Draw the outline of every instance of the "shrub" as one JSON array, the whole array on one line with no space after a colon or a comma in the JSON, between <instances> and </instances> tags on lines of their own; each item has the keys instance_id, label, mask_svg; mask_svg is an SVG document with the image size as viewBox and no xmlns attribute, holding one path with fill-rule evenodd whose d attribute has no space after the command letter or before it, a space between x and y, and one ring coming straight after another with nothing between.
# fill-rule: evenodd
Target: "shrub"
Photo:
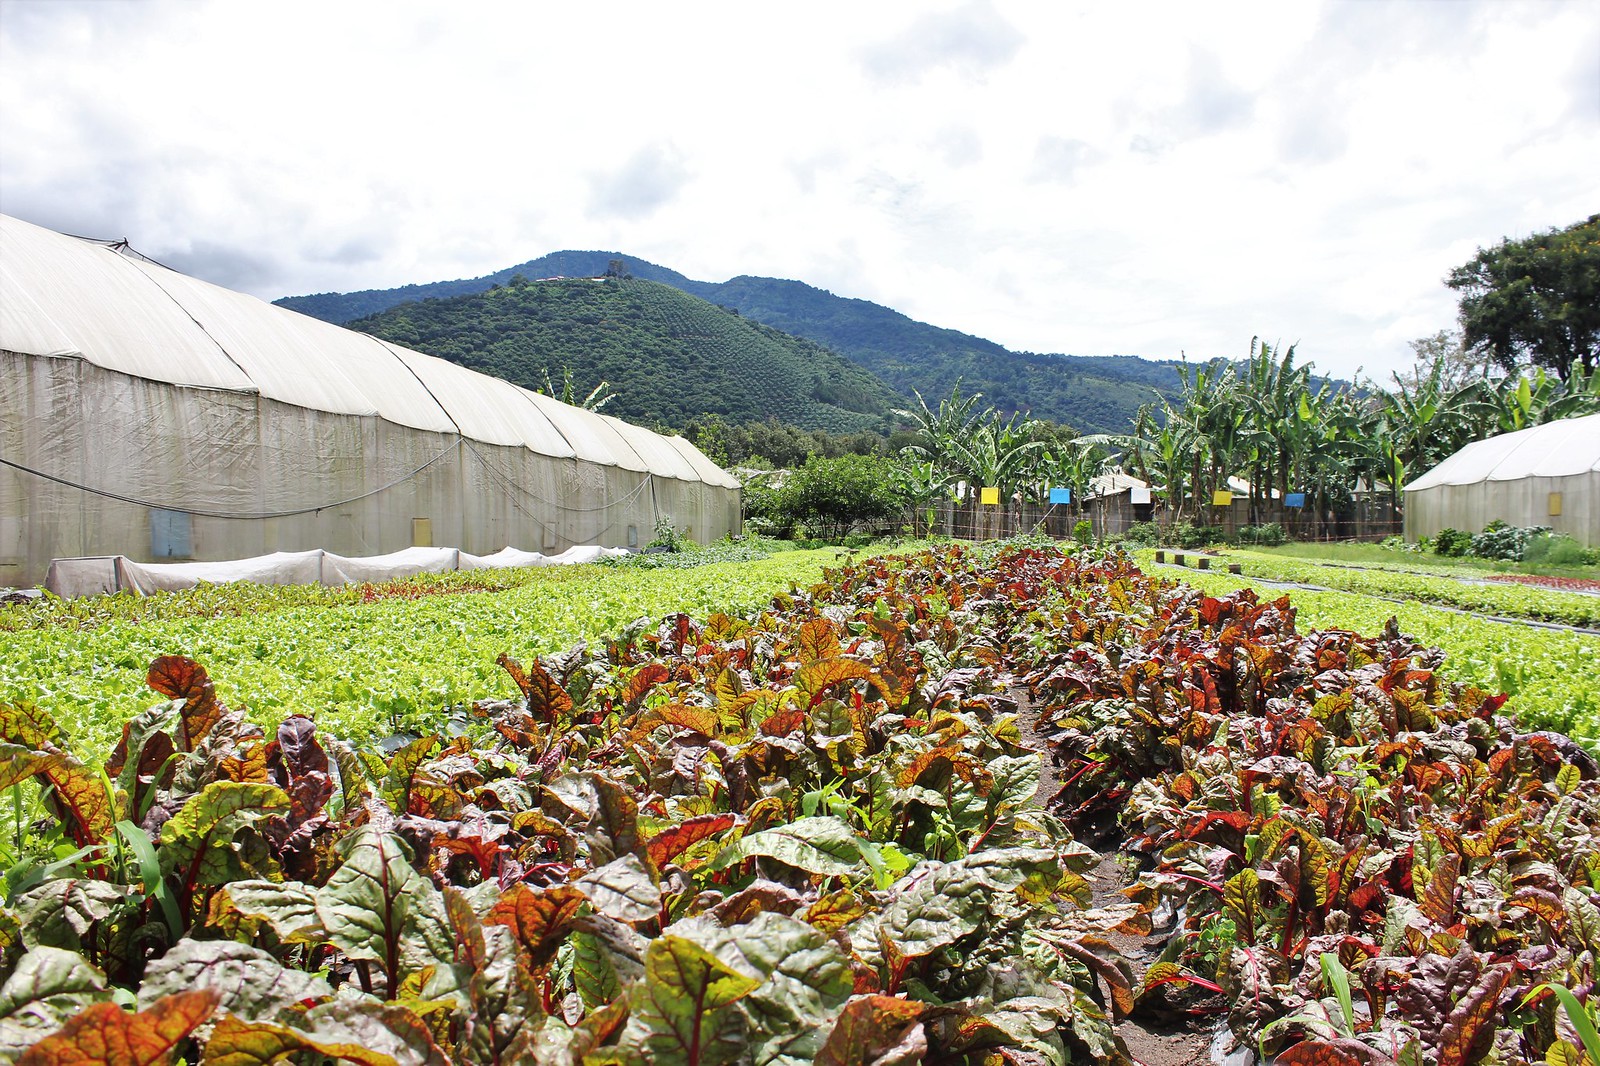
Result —
<instances>
[{"instance_id":1,"label":"shrub","mask_svg":"<svg viewBox=\"0 0 1600 1066\"><path fill-rule=\"evenodd\" d=\"M1093 536L1093 527L1090 519L1081 519L1074 524L1073 535L1075 540L1081 544L1089 544Z\"/></svg>"},{"instance_id":2,"label":"shrub","mask_svg":"<svg viewBox=\"0 0 1600 1066\"><path fill-rule=\"evenodd\" d=\"M1237 537L1240 544L1275 546L1283 544L1287 538L1281 525L1276 522L1257 525L1245 525L1238 530Z\"/></svg>"},{"instance_id":3,"label":"shrub","mask_svg":"<svg viewBox=\"0 0 1600 1066\"><path fill-rule=\"evenodd\" d=\"M846 455L835 458L813 456L801 467L790 474L771 502L767 517L780 527L802 525L807 533L836 541L858 526L881 522L903 515L906 501L897 487L896 468L893 460L880 456Z\"/></svg>"},{"instance_id":4,"label":"shrub","mask_svg":"<svg viewBox=\"0 0 1600 1066\"><path fill-rule=\"evenodd\" d=\"M677 552L689 543L674 527L670 516L661 515L656 518L654 525L654 538L645 545L645 549L654 548L659 548L669 552Z\"/></svg>"},{"instance_id":5,"label":"shrub","mask_svg":"<svg viewBox=\"0 0 1600 1066\"><path fill-rule=\"evenodd\" d=\"M1224 532L1222 526L1199 526L1187 521L1177 523L1170 529L1168 539L1174 546L1186 549L1194 549L1206 547L1224 541Z\"/></svg>"},{"instance_id":6,"label":"shrub","mask_svg":"<svg viewBox=\"0 0 1600 1066\"><path fill-rule=\"evenodd\" d=\"M1448 557L1460 557L1466 555L1472 546L1473 539L1472 535L1457 529L1447 527L1440 530L1433 541L1436 554Z\"/></svg>"},{"instance_id":7,"label":"shrub","mask_svg":"<svg viewBox=\"0 0 1600 1066\"><path fill-rule=\"evenodd\" d=\"M1531 540L1538 535L1550 533L1550 526L1516 527L1498 519L1489 524L1482 532L1472 537L1470 545L1471 554L1484 559L1512 561L1521 561Z\"/></svg>"},{"instance_id":8,"label":"shrub","mask_svg":"<svg viewBox=\"0 0 1600 1066\"><path fill-rule=\"evenodd\" d=\"M1153 547L1160 542L1160 531L1155 522L1139 522L1133 524L1120 538L1120 542L1132 547Z\"/></svg>"},{"instance_id":9,"label":"shrub","mask_svg":"<svg viewBox=\"0 0 1600 1066\"><path fill-rule=\"evenodd\" d=\"M1566 533L1540 533L1529 538L1522 556L1522 561L1547 566L1564 566L1569 567L1593 565L1600 556L1600 550L1589 549Z\"/></svg>"}]
</instances>

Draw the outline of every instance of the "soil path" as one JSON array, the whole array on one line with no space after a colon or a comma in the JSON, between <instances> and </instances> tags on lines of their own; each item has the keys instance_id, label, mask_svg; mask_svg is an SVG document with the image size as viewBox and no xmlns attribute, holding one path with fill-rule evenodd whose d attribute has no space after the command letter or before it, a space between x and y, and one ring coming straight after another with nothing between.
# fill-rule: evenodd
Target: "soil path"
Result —
<instances>
[{"instance_id":1,"label":"soil path","mask_svg":"<svg viewBox=\"0 0 1600 1066\"><path fill-rule=\"evenodd\" d=\"M1170 1024L1142 1017L1121 1020L1116 1027L1134 1061L1142 1066L1208 1066L1211 1062L1212 1032L1181 1023ZM1019 687L1010 693L1019 705L1019 729L1025 744L1043 754L1043 764L1036 802L1042 806L1059 791L1062 783L1027 690ZM1120 891L1131 883L1128 872L1114 851L1101 852L1098 864L1086 874L1091 886L1093 907L1126 901ZM1158 930L1147 936L1110 932L1105 937L1122 953L1133 967L1136 988L1148 966L1159 957L1169 930Z\"/></svg>"}]
</instances>

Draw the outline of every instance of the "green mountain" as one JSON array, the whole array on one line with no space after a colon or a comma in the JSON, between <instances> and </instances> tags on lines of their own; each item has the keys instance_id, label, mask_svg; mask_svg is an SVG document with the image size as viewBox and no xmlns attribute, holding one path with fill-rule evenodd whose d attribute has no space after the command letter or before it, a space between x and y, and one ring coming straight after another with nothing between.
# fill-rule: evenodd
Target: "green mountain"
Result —
<instances>
[{"instance_id":1,"label":"green mountain","mask_svg":"<svg viewBox=\"0 0 1600 1066\"><path fill-rule=\"evenodd\" d=\"M604 379L618 395L604 410L634 422L682 428L697 416L715 413L732 425L775 419L805 429L842 433L887 430L889 409L902 401L870 373L815 342L791 336L662 283L636 278L601 278L531 281L514 274L506 285L475 293L403 303L348 323L351 327L533 389L571 369L580 396Z\"/></svg>"},{"instance_id":2,"label":"green mountain","mask_svg":"<svg viewBox=\"0 0 1600 1066\"><path fill-rule=\"evenodd\" d=\"M1128 356L1091 357L1013 352L992 341L923 323L870 301L841 297L798 281L742 276L720 283L695 281L671 269L613 252L564 250L479 278L342 294L330 293L280 299L278 304L341 325L409 301L458 296L509 284L513 278L591 278L601 276L620 260L634 279L661 283L738 312L743 317L830 348L870 371L904 398L917 390L933 404L960 380L966 393L983 392L987 402L1006 412L1018 410L1076 427L1083 432L1124 432L1140 404L1157 395L1176 396L1179 363ZM570 363L576 371L586 366L581 360Z\"/></svg>"}]
</instances>

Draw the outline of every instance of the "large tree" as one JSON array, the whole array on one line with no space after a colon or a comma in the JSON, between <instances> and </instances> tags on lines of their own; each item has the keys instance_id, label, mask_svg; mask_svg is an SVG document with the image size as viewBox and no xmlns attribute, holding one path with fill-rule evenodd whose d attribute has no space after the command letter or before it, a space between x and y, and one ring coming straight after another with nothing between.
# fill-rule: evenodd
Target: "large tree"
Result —
<instances>
[{"instance_id":1,"label":"large tree","mask_svg":"<svg viewBox=\"0 0 1600 1066\"><path fill-rule=\"evenodd\" d=\"M1566 382L1575 372L1586 375L1593 371L1600 356L1600 214L1584 222L1480 250L1470 262L1453 270L1445 282L1461 294L1459 307L1464 347L1484 354L1510 372L1523 362L1553 370Z\"/></svg>"}]
</instances>

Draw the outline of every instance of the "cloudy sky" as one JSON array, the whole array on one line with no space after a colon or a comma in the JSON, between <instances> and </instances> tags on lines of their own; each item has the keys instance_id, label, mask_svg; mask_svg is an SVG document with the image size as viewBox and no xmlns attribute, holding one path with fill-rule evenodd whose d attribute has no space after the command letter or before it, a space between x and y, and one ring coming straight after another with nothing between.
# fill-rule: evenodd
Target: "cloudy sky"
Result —
<instances>
[{"instance_id":1,"label":"cloudy sky","mask_svg":"<svg viewBox=\"0 0 1600 1066\"><path fill-rule=\"evenodd\" d=\"M1454 324L1455 299L1440 279L1486 244L1576 222L1600 210L1600 4L1592 0L1349 0L1245 2L695 3L493 3L0 0L0 211L67 232L121 238L167 265L266 298L481 275L561 248L618 250L712 281L743 273L794 278L1028 351L1157 356L1243 355L1253 334L1293 343L1325 372L1381 375L1409 361L1408 341Z\"/></svg>"}]
</instances>

